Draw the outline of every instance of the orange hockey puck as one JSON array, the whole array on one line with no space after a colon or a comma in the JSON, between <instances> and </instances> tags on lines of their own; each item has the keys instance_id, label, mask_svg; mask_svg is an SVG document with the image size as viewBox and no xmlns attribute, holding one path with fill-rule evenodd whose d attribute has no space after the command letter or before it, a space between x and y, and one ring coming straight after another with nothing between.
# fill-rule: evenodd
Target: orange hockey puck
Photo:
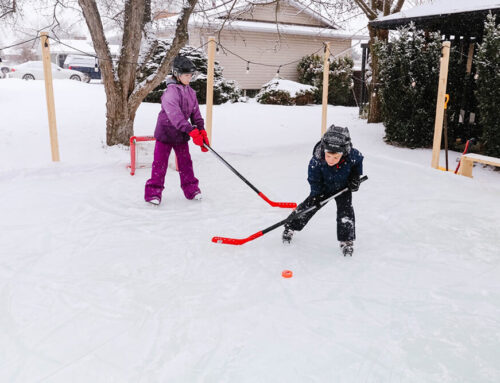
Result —
<instances>
[{"instance_id":1,"label":"orange hockey puck","mask_svg":"<svg viewBox=\"0 0 500 383\"><path fill-rule=\"evenodd\" d=\"M293 276L293 272L290 270L286 270L282 271L282 277L287 278L291 278Z\"/></svg>"}]
</instances>

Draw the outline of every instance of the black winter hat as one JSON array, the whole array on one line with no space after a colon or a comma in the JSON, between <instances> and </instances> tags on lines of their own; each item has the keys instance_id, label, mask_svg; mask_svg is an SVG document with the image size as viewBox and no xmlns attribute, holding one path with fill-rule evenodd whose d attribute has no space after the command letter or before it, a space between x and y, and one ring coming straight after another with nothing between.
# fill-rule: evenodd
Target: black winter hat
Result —
<instances>
[{"instance_id":1,"label":"black winter hat","mask_svg":"<svg viewBox=\"0 0 500 383\"><path fill-rule=\"evenodd\" d=\"M196 68L192 61L188 58L184 56L180 55L179 55L175 57L173 64L173 74L176 76L180 76L178 75L189 73L194 74L192 73L196 72Z\"/></svg>"},{"instance_id":2,"label":"black winter hat","mask_svg":"<svg viewBox=\"0 0 500 383\"><path fill-rule=\"evenodd\" d=\"M333 153L342 153L343 155L347 155L351 152L352 145L348 128L344 127L339 127L332 124L327 130L324 135L321 142L325 151Z\"/></svg>"}]
</instances>

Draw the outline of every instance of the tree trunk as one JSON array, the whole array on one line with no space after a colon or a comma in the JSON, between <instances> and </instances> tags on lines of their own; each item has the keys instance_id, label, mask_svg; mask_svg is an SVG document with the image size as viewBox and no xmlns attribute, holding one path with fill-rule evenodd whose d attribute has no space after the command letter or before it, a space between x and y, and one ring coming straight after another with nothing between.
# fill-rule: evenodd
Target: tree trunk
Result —
<instances>
[{"instance_id":1,"label":"tree trunk","mask_svg":"<svg viewBox=\"0 0 500 383\"><path fill-rule=\"evenodd\" d=\"M375 41L388 41L388 31L375 29L369 26L368 26L370 37L369 45L370 47L372 77L370 85L369 106L368 123L378 123L383 121L381 107L381 102L377 87L379 75L379 60L374 48Z\"/></svg>"},{"instance_id":2,"label":"tree trunk","mask_svg":"<svg viewBox=\"0 0 500 383\"><path fill-rule=\"evenodd\" d=\"M122 47L117 65L113 65L112 59L98 7L95 0L78 0L93 41L96 52L100 62L100 67L106 95L106 142L108 146L120 144L129 145L129 138L134 135L133 126L137 109L147 94L164 80L169 71L171 62L188 40L188 20L198 0L188 0L180 14L172 44L155 76L146 78L141 84L136 84L136 73L144 68L137 66L145 24L151 19L151 0L128 0L124 2L124 31L122 39ZM144 62L141 66L147 66L148 62ZM150 58L152 52L145 57Z\"/></svg>"},{"instance_id":3,"label":"tree trunk","mask_svg":"<svg viewBox=\"0 0 500 383\"><path fill-rule=\"evenodd\" d=\"M108 97L108 100L106 104L106 145L111 146L119 144L128 145L130 137L134 135L134 128L135 110L131 111L127 103L115 96Z\"/></svg>"}]
</instances>

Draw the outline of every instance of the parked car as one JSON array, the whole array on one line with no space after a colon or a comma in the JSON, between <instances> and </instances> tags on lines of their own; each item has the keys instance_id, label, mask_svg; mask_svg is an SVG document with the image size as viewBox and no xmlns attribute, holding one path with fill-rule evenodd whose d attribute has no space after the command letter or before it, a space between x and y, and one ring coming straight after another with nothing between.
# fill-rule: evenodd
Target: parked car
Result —
<instances>
[{"instance_id":1,"label":"parked car","mask_svg":"<svg viewBox=\"0 0 500 383\"><path fill-rule=\"evenodd\" d=\"M12 67L9 73L9 78L20 78L26 80L40 80L44 79L43 61L29 61L22 64L16 65ZM87 81L87 77L84 73L77 71L68 69L64 69L53 63L51 63L52 67L52 75L54 79L69 79L79 81Z\"/></svg>"},{"instance_id":2,"label":"parked car","mask_svg":"<svg viewBox=\"0 0 500 383\"><path fill-rule=\"evenodd\" d=\"M64 64L64 68L66 68L79 71L86 74L88 77L88 81L94 79L101 80L101 72L99 68L97 60L93 56L73 55L68 55L65 60Z\"/></svg>"},{"instance_id":3,"label":"parked car","mask_svg":"<svg viewBox=\"0 0 500 383\"><path fill-rule=\"evenodd\" d=\"M0 78L5 78L10 71L11 63L6 62L2 60L0 60Z\"/></svg>"}]
</instances>

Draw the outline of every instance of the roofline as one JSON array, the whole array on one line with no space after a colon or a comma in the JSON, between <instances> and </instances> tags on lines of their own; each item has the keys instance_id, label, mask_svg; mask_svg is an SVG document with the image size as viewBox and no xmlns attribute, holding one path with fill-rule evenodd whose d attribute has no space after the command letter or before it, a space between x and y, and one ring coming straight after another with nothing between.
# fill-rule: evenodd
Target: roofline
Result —
<instances>
[{"instance_id":1,"label":"roofline","mask_svg":"<svg viewBox=\"0 0 500 383\"><path fill-rule=\"evenodd\" d=\"M225 23L224 30L231 30L248 31L268 33L276 33L279 27L279 33L287 35L299 35L314 36L336 38L342 38L352 40L370 40L368 35L350 34L350 32L336 30L323 27L284 24L268 23L257 21L252 21L234 20L229 23ZM189 25L199 28L218 28L222 22L212 21L207 23L206 21L190 19Z\"/></svg>"},{"instance_id":2,"label":"roofline","mask_svg":"<svg viewBox=\"0 0 500 383\"><path fill-rule=\"evenodd\" d=\"M295 0L285 0L286 3L297 8L302 12L302 11L313 17L314 19L319 20L324 23L336 29L341 29L339 25L317 12ZM247 3L232 9L232 12L244 10L251 7L261 5L269 5L272 3ZM211 18L215 18L223 16L228 14L228 10L217 12L207 16Z\"/></svg>"},{"instance_id":3,"label":"roofline","mask_svg":"<svg viewBox=\"0 0 500 383\"><path fill-rule=\"evenodd\" d=\"M477 10L461 12L439 13L434 14L430 15L420 16L400 17L398 18L394 17L397 14L389 15L393 17L385 19L388 15L380 19L376 19L368 22L368 24L373 27L381 29L394 29L399 26L415 21L423 22L430 21L438 17L449 16L459 16L463 17L472 16L476 15L481 14L487 15L490 11L494 14L500 13L500 8L488 8Z\"/></svg>"}]
</instances>

